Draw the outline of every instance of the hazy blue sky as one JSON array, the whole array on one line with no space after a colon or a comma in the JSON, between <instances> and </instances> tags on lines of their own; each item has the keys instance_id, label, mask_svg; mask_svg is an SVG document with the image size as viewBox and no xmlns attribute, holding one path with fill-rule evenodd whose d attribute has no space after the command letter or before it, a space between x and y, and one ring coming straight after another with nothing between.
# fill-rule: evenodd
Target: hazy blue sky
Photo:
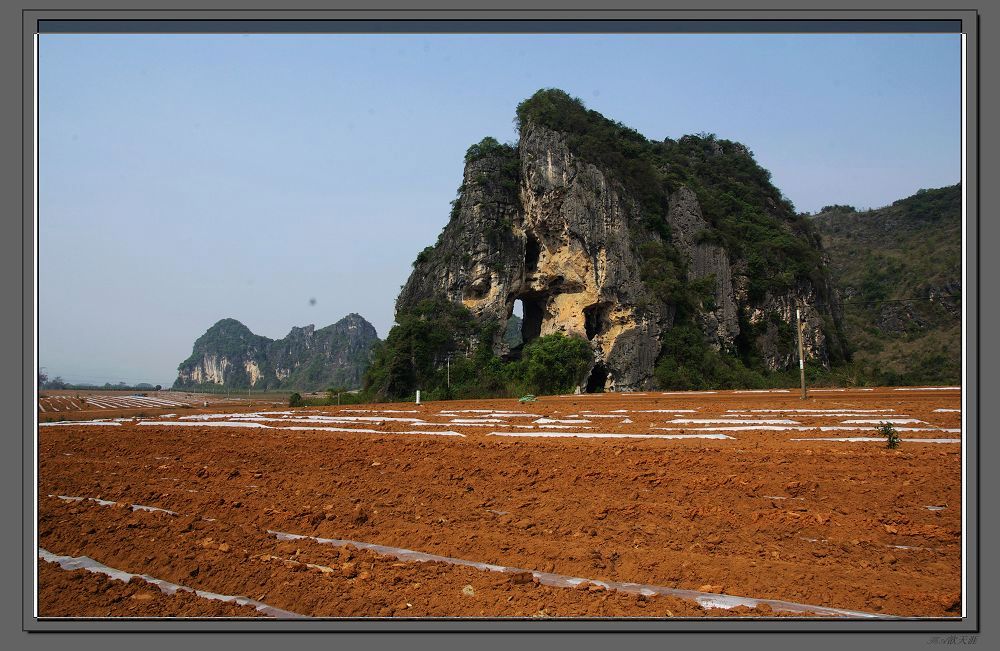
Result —
<instances>
[{"instance_id":1,"label":"hazy blue sky","mask_svg":"<svg viewBox=\"0 0 1000 651\"><path fill-rule=\"evenodd\" d=\"M281 338L295 325L329 325L352 311L364 315L384 338L392 322L394 301L418 251L437 240L460 182L466 147L486 136L513 142L515 105L541 87L560 87L600 112L656 139L706 131L745 143L799 210L812 212L832 202L874 208L925 189L960 181L960 37L956 35L391 35L47 35L40 36L40 270L40 365L70 381L171 383L195 339L220 318L234 317L262 336Z\"/></svg>"}]
</instances>

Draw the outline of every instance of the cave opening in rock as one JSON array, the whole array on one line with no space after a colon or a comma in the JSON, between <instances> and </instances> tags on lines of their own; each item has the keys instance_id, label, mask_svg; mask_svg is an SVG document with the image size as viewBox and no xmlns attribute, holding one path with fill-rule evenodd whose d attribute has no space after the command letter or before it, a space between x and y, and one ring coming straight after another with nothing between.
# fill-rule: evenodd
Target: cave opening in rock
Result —
<instances>
[{"instance_id":1,"label":"cave opening in rock","mask_svg":"<svg viewBox=\"0 0 1000 651\"><path fill-rule=\"evenodd\" d=\"M585 393L600 393L604 392L607 379L608 379L608 369L600 362L593 367L587 380Z\"/></svg>"},{"instance_id":2,"label":"cave opening in rock","mask_svg":"<svg viewBox=\"0 0 1000 651\"><path fill-rule=\"evenodd\" d=\"M544 297L531 297L523 296L518 300L521 304L522 316L521 335L523 344L526 344L540 335L544 311Z\"/></svg>"},{"instance_id":3,"label":"cave opening in rock","mask_svg":"<svg viewBox=\"0 0 1000 651\"><path fill-rule=\"evenodd\" d=\"M608 316L609 306L605 303L599 303L584 308L584 324L586 335L588 340L593 340L596 336L605 332L608 327Z\"/></svg>"},{"instance_id":4,"label":"cave opening in rock","mask_svg":"<svg viewBox=\"0 0 1000 651\"><path fill-rule=\"evenodd\" d=\"M525 268L528 273L537 271L541 250L540 244L534 235L529 233L526 240L525 247Z\"/></svg>"}]
</instances>

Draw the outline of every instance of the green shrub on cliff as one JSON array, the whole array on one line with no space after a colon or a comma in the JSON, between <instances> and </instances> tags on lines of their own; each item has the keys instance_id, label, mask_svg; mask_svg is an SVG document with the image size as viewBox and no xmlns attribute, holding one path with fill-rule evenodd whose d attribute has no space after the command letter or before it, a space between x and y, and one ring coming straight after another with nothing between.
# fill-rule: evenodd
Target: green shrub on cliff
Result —
<instances>
[{"instance_id":1,"label":"green shrub on cliff","mask_svg":"<svg viewBox=\"0 0 1000 651\"><path fill-rule=\"evenodd\" d=\"M508 365L508 376L513 384L535 394L555 394L572 392L583 380L593 361L593 352L587 339L555 333L531 341L524 348L521 360Z\"/></svg>"},{"instance_id":2,"label":"green shrub on cliff","mask_svg":"<svg viewBox=\"0 0 1000 651\"><path fill-rule=\"evenodd\" d=\"M480 324L466 307L445 301L423 301L416 308L397 313L397 323L377 350L374 361L365 378L363 396L372 400L410 400L419 388L425 400L521 395L526 392L545 394L571 391L582 381L592 362L592 350L586 340L557 333L535 339L525 346L520 361L504 362L492 353L492 342L498 326L494 323ZM470 349L470 340L476 344Z\"/></svg>"}]
</instances>

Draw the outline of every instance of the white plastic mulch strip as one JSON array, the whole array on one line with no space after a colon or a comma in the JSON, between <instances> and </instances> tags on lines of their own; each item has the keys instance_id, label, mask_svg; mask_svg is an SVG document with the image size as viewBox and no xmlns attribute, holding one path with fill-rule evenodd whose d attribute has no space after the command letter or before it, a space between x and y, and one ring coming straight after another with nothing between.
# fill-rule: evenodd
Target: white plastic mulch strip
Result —
<instances>
[{"instance_id":1,"label":"white plastic mulch strip","mask_svg":"<svg viewBox=\"0 0 1000 651\"><path fill-rule=\"evenodd\" d=\"M467 418L453 418L448 422L458 424L475 424L479 423L494 424L506 423L505 420L492 418L479 418L475 419Z\"/></svg>"},{"instance_id":2,"label":"white plastic mulch strip","mask_svg":"<svg viewBox=\"0 0 1000 651\"><path fill-rule=\"evenodd\" d=\"M110 405L103 404L103 403L99 398L91 396L83 396L82 401L86 404L92 404L105 407L110 407Z\"/></svg>"},{"instance_id":3,"label":"white plastic mulch strip","mask_svg":"<svg viewBox=\"0 0 1000 651\"><path fill-rule=\"evenodd\" d=\"M915 387L895 388L894 391L916 391L957 390L961 390L961 386L953 386L949 387Z\"/></svg>"},{"instance_id":4,"label":"white plastic mulch strip","mask_svg":"<svg viewBox=\"0 0 1000 651\"><path fill-rule=\"evenodd\" d=\"M92 501L103 506L113 506L118 502L93 498L57 495L48 494L49 497L55 497L61 500L77 502L82 501ZM177 512L157 507L148 506L137 504L130 504L132 511L141 510L151 512L161 512L177 516Z\"/></svg>"},{"instance_id":5,"label":"white plastic mulch strip","mask_svg":"<svg viewBox=\"0 0 1000 651\"><path fill-rule=\"evenodd\" d=\"M934 410L934 412L939 413L961 413L961 409L938 408Z\"/></svg>"},{"instance_id":6,"label":"white plastic mulch strip","mask_svg":"<svg viewBox=\"0 0 1000 651\"><path fill-rule=\"evenodd\" d=\"M164 594L172 595L180 591L192 593L202 598L253 607L259 612L274 618L297 619L308 618L308 616L277 608L256 600L244 596L224 595L196 589L173 583L144 574L139 575L112 568L86 556L74 557L57 555L39 547L37 556L44 561L58 563L64 570L75 570L82 569L128 583L135 576L155 586Z\"/></svg>"},{"instance_id":7,"label":"white plastic mulch strip","mask_svg":"<svg viewBox=\"0 0 1000 651\"><path fill-rule=\"evenodd\" d=\"M794 438L788 440L795 441L825 441L848 442L878 442L885 443L886 439L883 437L829 437L825 438ZM961 439L945 439L923 438L907 438L901 440L902 442L913 443L961 443Z\"/></svg>"},{"instance_id":8,"label":"white plastic mulch strip","mask_svg":"<svg viewBox=\"0 0 1000 651\"><path fill-rule=\"evenodd\" d=\"M426 422L420 424L423 426L433 426L450 427L454 426L463 427L493 427L501 423L479 422L455 423L444 423ZM531 425L519 425L505 422L501 422L506 427L512 428L535 429L535 426Z\"/></svg>"},{"instance_id":9,"label":"white plastic mulch strip","mask_svg":"<svg viewBox=\"0 0 1000 651\"><path fill-rule=\"evenodd\" d=\"M862 419L844 420L842 424L866 424L879 425L883 423L900 424L926 424L926 421L910 418L885 418L883 419L874 420L868 419Z\"/></svg>"},{"instance_id":10,"label":"white plastic mulch strip","mask_svg":"<svg viewBox=\"0 0 1000 651\"><path fill-rule=\"evenodd\" d=\"M161 422L149 421L142 421L137 425L162 426L229 427L238 428L251 428L296 431L320 431L361 433L387 435L408 434L416 434L465 437L465 435L451 431L401 431L397 432L385 431L355 427L334 427L318 425L312 426L272 426L254 422L235 421L204 421L200 422L184 421L165 421ZM419 423L423 425L433 425L430 423Z\"/></svg>"},{"instance_id":11,"label":"white plastic mulch strip","mask_svg":"<svg viewBox=\"0 0 1000 651\"><path fill-rule=\"evenodd\" d=\"M536 424L576 424L589 423L592 421L585 419L560 419L540 418L533 421Z\"/></svg>"},{"instance_id":12,"label":"white plastic mulch strip","mask_svg":"<svg viewBox=\"0 0 1000 651\"><path fill-rule=\"evenodd\" d=\"M716 394L716 391L685 391L681 392L661 392L660 395L695 395Z\"/></svg>"},{"instance_id":13,"label":"white plastic mulch strip","mask_svg":"<svg viewBox=\"0 0 1000 651\"><path fill-rule=\"evenodd\" d=\"M299 422L322 423L353 424L365 425L366 424L388 422L400 422L423 425L429 424L422 420L414 418L378 417L344 417L309 415L281 416L269 416L246 414L232 414L229 422L244 421L267 422Z\"/></svg>"},{"instance_id":14,"label":"white plastic mulch strip","mask_svg":"<svg viewBox=\"0 0 1000 651\"><path fill-rule=\"evenodd\" d=\"M243 417L254 417L274 414L279 413L291 414L291 412L266 412L238 413L232 413L206 414L187 415L179 417L180 420L195 421Z\"/></svg>"},{"instance_id":15,"label":"white plastic mulch strip","mask_svg":"<svg viewBox=\"0 0 1000 651\"><path fill-rule=\"evenodd\" d=\"M207 427L215 426L220 427L249 428L264 428L269 429L272 427L261 423L238 421L206 421L202 422L188 421L140 421L137 425L144 426L184 426Z\"/></svg>"},{"instance_id":16,"label":"white plastic mulch strip","mask_svg":"<svg viewBox=\"0 0 1000 651\"><path fill-rule=\"evenodd\" d=\"M54 426L84 425L97 426L120 426L121 422L107 421L60 421L56 422L46 422L37 424L41 427Z\"/></svg>"},{"instance_id":17,"label":"white plastic mulch strip","mask_svg":"<svg viewBox=\"0 0 1000 651\"><path fill-rule=\"evenodd\" d=\"M594 428L590 426L574 425L561 425L547 424L543 424L538 426L539 428L544 429L572 429L577 428L586 429L590 429Z\"/></svg>"},{"instance_id":18,"label":"white plastic mulch strip","mask_svg":"<svg viewBox=\"0 0 1000 651\"><path fill-rule=\"evenodd\" d=\"M721 434L712 434L708 433L667 435L653 434L600 433L566 432L491 432L490 435L508 437L573 438L629 438L654 439L732 439L732 437Z\"/></svg>"},{"instance_id":19,"label":"white plastic mulch strip","mask_svg":"<svg viewBox=\"0 0 1000 651\"><path fill-rule=\"evenodd\" d=\"M695 424L748 425L796 425L801 424L797 421L786 419L758 419L752 420L730 418L726 419L671 419L668 423L685 424Z\"/></svg>"},{"instance_id":20,"label":"white plastic mulch strip","mask_svg":"<svg viewBox=\"0 0 1000 651\"><path fill-rule=\"evenodd\" d=\"M416 434L425 435L450 436L465 437L465 435L454 431L401 431L395 432L355 428L344 428L320 426L309 427L305 426L289 426L285 427L275 427L272 429L299 431L325 431L342 432L367 433L385 435L412 435Z\"/></svg>"},{"instance_id":21,"label":"white plastic mulch strip","mask_svg":"<svg viewBox=\"0 0 1000 651\"><path fill-rule=\"evenodd\" d=\"M663 431L704 432L745 431L814 431L818 428L807 426L790 426L768 425L735 425L731 426L718 426L691 428L678 428L652 427L651 429Z\"/></svg>"},{"instance_id":22,"label":"white plastic mulch strip","mask_svg":"<svg viewBox=\"0 0 1000 651\"><path fill-rule=\"evenodd\" d=\"M581 410L580 414L587 417L623 417L629 413L665 413L672 414L697 413L697 409L653 409L639 410L618 409L602 414L597 413L587 410Z\"/></svg>"},{"instance_id":23,"label":"white plastic mulch strip","mask_svg":"<svg viewBox=\"0 0 1000 651\"><path fill-rule=\"evenodd\" d=\"M822 432L831 431L872 431L874 427L850 426L801 426L749 425L736 425L732 426L716 426L692 428L667 427L652 427L651 429L663 431L700 431L709 432L732 431L818 431ZM961 433L960 428L934 428L930 427L924 428L896 427L896 432L934 432Z\"/></svg>"},{"instance_id":24,"label":"white plastic mulch strip","mask_svg":"<svg viewBox=\"0 0 1000 651\"><path fill-rule=\"evenodd\" d=\"M790 389L767 389L765 390L733 390L732 393L740 394L741 393L790 393Z\"/></svg>"},{"instance_id":25,"label":"white plastic mulch strip","mask_svg":"<svg viewBox=\"0 0 1000 651\"><path fill-rule=\"evenodd\" d=\"M961 428L949 428L927 427L920 428L916 427L895 427L894 429L899 432L936 432L961 433ZM817 429L821 431L870 431L873 427L849 426L821 426Z\"/></svg>"},{"instance_id":26,"label":"white plastic mulch strip","mask_svg":"<svg viewBox=\"0 0 1000 651\"><path fill-rule=\"evenodd\" d=\"M766 604L775 611L870 619L894 619L893 616L767 599L759 599L716 593L710 593L637 583L596 580L485 563L351 540L329 539L270 530L271 534L284 541L308 539L318 543L342 547L350 545L360 549L366 549L404 561L421 562L438 562L500 573L517 574L528 572L542 584L555 587L574 588L583 583L601 586L605 589L648 596L661 595L695 600L704 608L716 608L729 609L740 606L755 607Z\"/></svg>"},{"instance_id":27,"label":"white plastic mulch strip","mask_svg":"<svg viewBox=\"0 0 1000 651\"><path fill-rule=\"evenodd\" d=\"M338 411L345 412L374 413L418 413L418 410L407 410L385 409L378 410L364 409L342 409Z\"/></svg>"},{"instance_id":28,"label":"white plastic mulch strip","mask_svg":"<svg viewBox=\"0 0 1000 651\"><path fill-rule=\"evenodd\" d=\"M782 413L786 412L791 413L809 413L826 414L832 412L849 411L852 413L875 413L894 412L894 409L865 409L843 408L835 409L759 409L727 410L728 413L742 412L757 413Z\"/></svg>"},{"instance_id":29,"label":"white plastic mulch strip","mask_svg":"<svg viewBox=\"0 0 1000 651\"><path fill-rule=\"evenodd\" d=\"M501 410L479 409L465 409L461 410L446 410L440 413L475 413L496 415L521 416L540 416L535 414L530 414L520 411Z\"/></svg>"},{"instance_id":30,"label":"white plastic mulch strip","mask_svg":"<svg viewBox=\"0 0 1000 651\"><path fill-rule=\"evenodd\" d=\"M647 409L643 410L631 410L631 413L694 413L698 410L692 409Z\"/></svg>"},{"instance_id":31,"label":"white plastic mulch strip","mask_svg":"<svg viewBox=\"0 0 1000 651\"><path fill-rule=\"evenodd\" d=\"M833 412L829 413L795 413L796 418L822 418L826 417L833 418L859 418L870 417L870 414L855 412ZM732 413L733 418L741 417L752 418L755 417L749 413L739 413L732 410L726 413ZM907 417L907 414L892 414L893 417Z\"/></svg>"}]
</instances>

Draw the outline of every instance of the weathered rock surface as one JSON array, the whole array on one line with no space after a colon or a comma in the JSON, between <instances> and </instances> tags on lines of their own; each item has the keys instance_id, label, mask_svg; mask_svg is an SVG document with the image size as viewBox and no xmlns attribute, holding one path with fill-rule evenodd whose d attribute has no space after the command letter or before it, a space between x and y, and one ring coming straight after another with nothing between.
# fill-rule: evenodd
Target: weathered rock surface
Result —
<instances>
[{"instance_id":1,"label":"weathered rock surface","mask_svg":"<svg viewBox=\"0 0 1000 651\"><path fill-rule=\"evenodd\" d=\"M435 245L421 253L397 301L397 311L410 309L422 300L443 298L467 306L479 319L499 324L493 346L497 355L517 354L504 339L505 327L518 299L523 306L522 340L559 332L590 340L596 363L581 389L630 391L651 388L663 334L674 325L675 305L656 296L643 277L643 257L637 252L644 241L662 237L645 226L640 201L611 170L574 154L566 134L530 120L522 124L518 145L483 148L467 158L463 184L450 220ZM802 281L785 293L749 299L747 265L720 244L702 240L701 234L709 228L696 194L682 184L669 197L666 213L671 245L683 256L688 281L702 279L714 285L714 300L703 303L695 319L709 345L716 350L734 351L743 326L753 327L753 344L768 370L788 368L797 358L797 349L786 340L789 319L794 323L796 304L806 304L805 317L810 324L806 348L810 357L827 363L830 343L822 330L825 323L839 318L831 288Z\"/></svg>"},{"instance_id":2,"label":"weathered rock surface","mask_svg":"<svg viewBox=\"0 0 1000 651\"><path fill-rule=\"evenodd\" d=\"M251 387L261 389L284 388L312 391L325 389L330 386L359 387L364 373L371 362L373 347L378 340L374 327L359 315L352 313L331 326L318 330L314 326L294 327L284 339L274 340L254 334L244 325L235 319L224 319L215 324L195 342L192 355L178 367L179 375L174 384L175 388L191 388L206 385L217 385L238 389Z\"/></svg>"}]
</instances>

